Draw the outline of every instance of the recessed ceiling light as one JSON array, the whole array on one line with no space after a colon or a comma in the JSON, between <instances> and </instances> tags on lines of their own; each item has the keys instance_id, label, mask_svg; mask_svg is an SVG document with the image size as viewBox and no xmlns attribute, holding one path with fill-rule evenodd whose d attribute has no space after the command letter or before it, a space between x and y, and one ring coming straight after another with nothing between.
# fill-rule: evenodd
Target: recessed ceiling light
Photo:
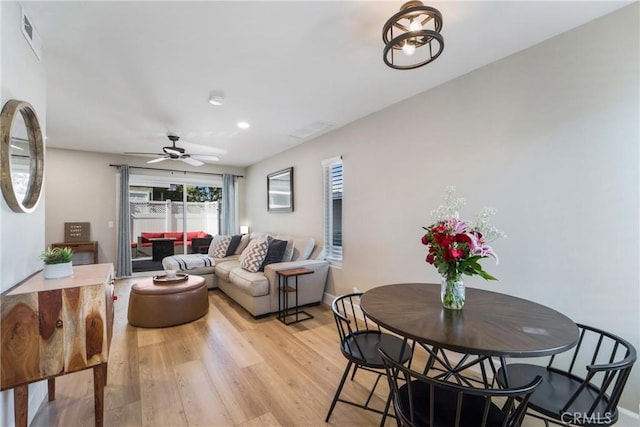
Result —
<instances>
[{"instance_id":1,"label":"recessed ceiling light","mask_svg":"<svg viewBox=\"0 0 640 427\"><path fill-rule=\"evenodd\" d=\"M244 121L241 121L237 123L237 127L241 129L246 129L250 128L250 124L249 123Z\"/></svg>"},{"instance_id":2,"label":"recessed ceiling light","mask_svg":"<svg viewBox=\"0 0 640 427\"><path fill-rule=\"evenodd\" d=\"M211 95L209 99L209 103L212 105L216 106L220 106L224 104L224 100L223 96L217 95Z\"/></svg>"}]
</instances>

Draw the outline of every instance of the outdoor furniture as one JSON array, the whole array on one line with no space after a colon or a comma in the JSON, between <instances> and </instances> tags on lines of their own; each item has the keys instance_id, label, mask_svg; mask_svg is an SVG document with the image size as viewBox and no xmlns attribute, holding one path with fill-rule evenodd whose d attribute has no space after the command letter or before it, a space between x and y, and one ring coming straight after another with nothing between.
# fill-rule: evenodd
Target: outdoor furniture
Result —
<instances>
[{"instance_id":1,"label":"outdoor furniture","mask_svg":"<svg viewBox=\"0 0 640 427\"><path fill-rule=\"evenodd\" d=\"M212 236L207 236L209 237L195 238L191 239L191 253L200 254L208 254L209 247L213 238Z\"/></svg>"},{"instance_id":2,"label":"outdoor furniture","mask_svg":"<svg viewBox=\"0 0 640 427\"><path fill-rule=\"evenodd\" d=\"M391 358L381 349L380 352L386 371L395 412L399 425L406 426L489 427L515 427L520 426L526 413L527 404L530 397L542 381L540 375L528 384L514 389L489 389L473 388L434 379L404 366Z\"/></svg>"},{"instance_id":3,"label":"outdoor furniture","mask_svg":"<svg viewBox=\"0 0 640 427\"><path fill-rule=\"evenodd\" d=\"M325 422L329 422L330 417L335 406L338 401L378 413L383 415L382 425L386 416L390 402L388 399L384 411L370 407L369 403L381 376L385 374L383 361L378 351L379 347L402 364L406 363L411 359L412 350L402 339L384 332L361 312L359 306L360 293L353 293L337 297L332 304L332 308L340 339L340 346L342 353L348 361L326 417ZM353 365L352 381L358 368L374 373L378 376L364 404L354 402L340 398L344 383Z\"/></svg>"},{"instance_id":4,"label":"outdoor furniture","mask_svg":"<svg viewBox=\"0 0 640 427\"><path fill-rule=\"evenodd\" d=\"M152 256L151 252L154 239L172 239L175 253L183 253L183 247L185 243L183 239L185 235L181 232L141 232L139 236L137 236L137 242L135 242L135 247L136 251L139 256ZM200 238L211 238L211 235L203 231L188 231L186 234L186 241L188 252L191 252L192 243L193 239ZM133 241L132 243L132 249L134 248Z\"/></svg>"},{"instance_id":5,"label":"outdoor furniture","mask_svg":"<svg viewBox=\"0 0 640 427\"><path fill-rule=\"evenodd\" d=\"M165 257L173 255L174 251L174 244L175 238L154 238L150 239L152 244L152 260L155 262L160 262Z\"/></svg>"},{"instance_id":6,"label":"outdoor furniture","mask_svg":"<svg viewBox=\"0 0 640 427\"><path fill-rule=\"evenodd\" d=\"M519 358L547 356L563 352L577 345L579 333L578 328L572 320L551 308L513 296L472 288L466 289L466 301L463 310L443 309L440 299L441 284L410 283L389 285L373 288L362 295L360 304L364 313L381 326L421 345L430 354L424 371L431 371L430 375L443 380L454 380L469 387L474 384L487 388L493 380L489 374L495 374L494 358L498 358L502 368L506 367L506 358ZM482 378L479 382L473 375L468 375L468 369L474 366L479 367ZM505 370L505 385L510 387L509 370ZM457 353L460 358L455 358L444 350ZM436 362L444 368L439 368Z\"/></svg>"},{"instance_id":7,"label":"outdoor furniture","mask_svg":"<svg viewBox=\"0 0 640 427\"><path fill-rule=\"evenodd\" d=\"M128 321L133 326L154 328L173 326L189 322L197 319L208 313L209 305L207 288L203 277L193 275L189 275L187 280L162 283L155 283L152 277L141 279L132 286L129 299L128 312Z\"/></svg>"},{"instance_id":8,"label":"outdoor furniture","mask_svg":"<svg viewBox=\"0 0 640 427\"><path fill-rule=\"evenodd\" d=\"M529 415L545 420L545 425L549 422L560 425L612 425L618 420L618 412L617 405L630 373L632 367L636 360L636 350L629 342L608 332L589 326L579 324L580 336L577 347L568 354L551 357L546 367L532 364L508 364L509 385L523 384L536 376L543 377L543 383L533 394L530 401L530 408L536 412ZM504 370L499 370L497 380L502 386L505 382Z\"/></svg>"}]
</instances>

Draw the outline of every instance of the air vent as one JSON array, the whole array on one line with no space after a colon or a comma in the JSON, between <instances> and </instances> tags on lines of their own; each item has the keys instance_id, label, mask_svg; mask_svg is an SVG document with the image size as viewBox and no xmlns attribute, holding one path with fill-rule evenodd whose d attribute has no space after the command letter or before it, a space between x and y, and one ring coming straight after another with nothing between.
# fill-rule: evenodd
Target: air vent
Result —
<instances>
[{"instance_id":1,"label":"air vent","mask_svg":"<svg viewBox=\"0 0 640 427\"><path fill-rule=\"evenodd\" d=\"M321 122L315 122L308 125L293 132L289 136L300 139L306 139L312 136L316 135L325 130L333 126L327 123Z\"/></svg>"},{"instance_id":2,"label":"air vent","mask_svg":"<svg viewBox=\"0 0 640 427\"><path fill-rule=\"evenodd\" d=\"M22 32L34 53L39 60L41 59L42 45L40 37L31 20L24 9L22 7L21 20L22 18L21 26Z\"/></svg>"}]
</instances>

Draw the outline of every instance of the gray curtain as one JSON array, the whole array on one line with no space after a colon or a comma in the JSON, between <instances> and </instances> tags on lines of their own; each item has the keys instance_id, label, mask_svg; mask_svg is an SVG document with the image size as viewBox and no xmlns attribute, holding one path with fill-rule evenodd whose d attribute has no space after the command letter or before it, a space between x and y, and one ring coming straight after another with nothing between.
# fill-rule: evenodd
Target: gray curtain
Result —
<instances>
[{"instance_id":1,"label":"gray curtain","mask_svg":"<svg viewBox=\"0 0 640 427\"><path fill-rule=\"evenodd\" d=\"M237 234L238 230L237 225L236 192L235 183L236 185L236 177L230 174L223 174L222 178L223 182L222 195L221 218L221 226L220 235L230 235Z\"/></svg>"},{"instance_id":2,"label":"gray curtain","mask_svg":"<svg viewBox=\"0 0 640 427\"><path fill-rule=\"evenodd\" d=\"M128 277L132 275L131 248L130 244L131 240L130 235L130 214L129 191L129 165L120 165L120 185L119 189L120 197L120 205L118 211L118 220L119 226L117 240L117 248L116 277Z\"/></svg>"}]
</instances>

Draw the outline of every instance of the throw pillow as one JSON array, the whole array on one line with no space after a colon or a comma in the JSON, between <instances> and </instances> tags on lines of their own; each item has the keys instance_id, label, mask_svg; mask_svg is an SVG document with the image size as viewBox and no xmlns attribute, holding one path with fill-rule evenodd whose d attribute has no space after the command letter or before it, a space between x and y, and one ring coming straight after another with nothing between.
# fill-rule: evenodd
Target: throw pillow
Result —
<instances>
[{"instance_id":1,"label":"throw pillow","mask_svg":"<svg viewBox=\"0 0 640 427\"><path fill-rule=\"evenodd\" d=\"M258 272L266 255L268 247L268 243L266 239L262 239L251 242L247 248L242 253L240 257L240 267L250 272Z\"/></svg>"},{"instance_id":2,"label":"throw pillow","mask_svg":"<svg viewBox=\"0 0 640 427\"><path fill-rule=\"evenodd\" d=\"M276 239L269 235L267 239L268 245L267 252L259 271L264 271L265 266L271 264L275 263L282 262L285 252L287 248L287 241L283 240Z\"/></svg>"},{"instance_id":3,"label":"throw pillow","mask_svg":"<svg viewBox=\"0 0 640 427\"><path fill-rule=\"evenodd\" d=\"M209 250L209 256L213 258L222 258L226 256L227 249L229 245L231 240L231 236L224 236L216 235L212 240Z\"/></svg>"},{"instance_id":4,"label":"throw pillow","mask_svg":"<svg viewBox=\"0 0 640 427\"><path fill-rule=\"evenodd\" d=\"M294 246L294 241L292 240L288 240L287 242L286 249L283 256L282 260L283 262L287 262L292 261L293 256L295 247Z\"/></svg>"},{"instance_id":5,"label":"throw pillow","mask_svg":"<svg viewBox=\"0 0 640 427\"><path fill-rule=\"evenodd\" d=\"M225 256L227 256L234 255L237 248L240 243L242 236L240 235L235 235L231 237L231 239L228 248L227 248Z\"/></svg>"}]
</instances>

